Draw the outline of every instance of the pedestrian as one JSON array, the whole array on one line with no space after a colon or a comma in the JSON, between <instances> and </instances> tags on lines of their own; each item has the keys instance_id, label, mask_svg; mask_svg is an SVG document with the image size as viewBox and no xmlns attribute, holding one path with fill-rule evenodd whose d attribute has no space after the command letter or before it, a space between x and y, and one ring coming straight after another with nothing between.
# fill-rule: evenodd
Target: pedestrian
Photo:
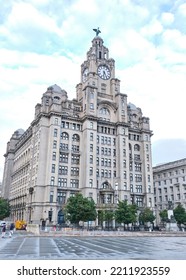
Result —
<instances>
[{"instance_id":1,"label":"pedestrian","mask_svg":"<svg viewBox=\"0 0 186 280\"><path fill-rule=\"evenodd\" d=\"M13 234L14 228L14 223L12 223L10 225L9 232L9 236L10 238Z\"/></svg>"},{"instance_id":2,"label":"pedestrian","mask_svg":"<svg viewBox=\"0 0 186 280\"><path fill-rule=\"evenodd\" d=\"M6 225L4 224L2 228L2 238L5 238L6 230Z\"/></svg>"}]
</instances>

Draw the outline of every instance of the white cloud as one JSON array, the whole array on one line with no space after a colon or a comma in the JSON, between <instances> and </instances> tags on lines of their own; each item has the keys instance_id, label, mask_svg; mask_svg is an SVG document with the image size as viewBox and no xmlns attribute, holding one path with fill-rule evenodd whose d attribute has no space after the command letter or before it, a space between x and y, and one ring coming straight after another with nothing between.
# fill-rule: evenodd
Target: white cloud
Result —
<instances>
[{"instance_id":1,"label":"white cloud","mask_svg":"<svg viewBox=\"0 0 186 280\"><path fill-rule=\"evenodd\" d=\"M172 13L164 12L163 14L162 12L161 19L162 23L167 26L171 25L174 21L174 15Z\"/></svg>"},{"instance_id":2,"label":"white cloud","mask_svg":"<svg viewBox=\"0 0 186 280\"><path fill-rule=\"evenodd\" d=\"M163 26L162 26L161 22L156 19L152 19L150 23L141 29L141 33L145 36L153 36L159 34L161 34L163 30Z\"/></svg>"},{"instance_id":3,"label":"white cloud","mask_svg":"<svg viewBox=\"0 0 186 280\"><path fill-rule=\"evenodd\" d=\"M179 14L184 15L182 16L186 17L186 3L182 4L181 4L178 9Z\"/></svg>"},{"instance_id":4,"label":"white cloud","mask_svg":"<svg viewBox=\"0 0 186 280\"><path fill-rule=\"evenodd\" d=\"M12 0L1 2L2 8L0 12L0 38L1 42L0 57L1 62L0 69L1 77L0 81L1 99L0 108L1 130L3 136L0 140L0 155L4 154L7 142L15 130L21 127L26 130L34 116L34 107L40 100L47 87L56 83L67 91L70 99L75 97L75 86L80 80L80 65L86 58L86 53L91 45L91 41L94 35L93 28L100 27L105 46L109 48L110 54L116 61L116 75L121 81L121 90L128 95L128 101L141 108L145 116L149 117L151 122L151 129L155 132L152 141L168 138L181 138L186 139L184 128L184 94L186 86L185 74L186 70L186 57L185 50L186 42L185 23L186 7L185 0L174 1L166 0L157 0L154 6L150 1L132 0L110 0L106 1L94 0L75 0L71 1L49 0ZM0 169L2 170L4 159L0 157Z\"/></svg>"}]
</instances>

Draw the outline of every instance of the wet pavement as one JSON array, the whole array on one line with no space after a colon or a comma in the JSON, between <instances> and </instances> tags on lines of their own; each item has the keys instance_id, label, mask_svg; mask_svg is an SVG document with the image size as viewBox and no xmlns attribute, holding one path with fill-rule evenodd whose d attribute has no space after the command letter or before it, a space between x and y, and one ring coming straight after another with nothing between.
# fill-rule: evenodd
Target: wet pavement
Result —
<instances>
[{"instance_id":1,"label":"wet pavement","mask_svg":"<svg viewBox=\"0 0 186 280\"><path fill-rule=\"evenodd\" d=\"M71 259L98 260L98 259L131 260L186 260L186 237L174 236L176 237L158 236L147 237L139 236L95 236L39 236L19 234L21 235L16 234L11 238L0 238L0 260L7 260L16 259L14 260L38 259L42 260L51 259L55 260L63 259L67 260Z\"/></svg>"}]
</instances>

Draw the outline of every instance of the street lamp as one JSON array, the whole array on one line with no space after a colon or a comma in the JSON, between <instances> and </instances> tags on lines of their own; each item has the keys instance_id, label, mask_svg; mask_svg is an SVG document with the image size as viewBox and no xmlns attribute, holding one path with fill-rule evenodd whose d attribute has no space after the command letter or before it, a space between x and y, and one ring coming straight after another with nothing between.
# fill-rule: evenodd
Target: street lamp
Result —
<instances>
[{"instance_id":1,"label":"street lamp","mask_svg":"<svg viewBox=\"0 0 186 280\"><path fill-rule=\"evenodd\" d=\"M30 200L29 213L29 223L31 223L31 219L32 205L32 197L34 189L35 188L31 187L29 188Z\"/></svg>"},{"instance_id":2,"label":"street lamp","mask_svg":"<svg viewBox=\"0 0 186 280\"><path fill-rule=\"evenodd\" d=\"M118 183L116 181L115 185L115 189L116 193L115 195L116 199L116 204L118 204Z\"/></svg>"}]
</instances>

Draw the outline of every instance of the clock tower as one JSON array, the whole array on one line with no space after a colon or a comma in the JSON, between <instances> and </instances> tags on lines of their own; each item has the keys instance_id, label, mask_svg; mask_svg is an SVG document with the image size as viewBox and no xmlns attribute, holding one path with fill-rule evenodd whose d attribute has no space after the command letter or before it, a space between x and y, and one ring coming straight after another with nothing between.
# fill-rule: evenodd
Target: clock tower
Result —
<instances>
[{"instance_id":1,"label":"clock tower","mask_svg":"<svg viewBox=\"0 0 186 280\"><path fill-rule=\"evenodd\" d=\"M87 53L87 57L85 61L81 64L81 83L77 85L77 97L78 101L83 101L83 110L85 114L89 114L97 116L97 111L98 105L100 101L107 101L107 103L113 103L112 106L117 102L116 99L118 99L117 94L120 93L120 81L115 76L115 63L114 59L109 57L109 52L108 48L104 46L104 42L102 38L98 35L102 32L98 29L92 29L96 31L96 35L92 41L92 45ZM120 103L124 104L124 97Z\"/></svg>"}]
</instances>

